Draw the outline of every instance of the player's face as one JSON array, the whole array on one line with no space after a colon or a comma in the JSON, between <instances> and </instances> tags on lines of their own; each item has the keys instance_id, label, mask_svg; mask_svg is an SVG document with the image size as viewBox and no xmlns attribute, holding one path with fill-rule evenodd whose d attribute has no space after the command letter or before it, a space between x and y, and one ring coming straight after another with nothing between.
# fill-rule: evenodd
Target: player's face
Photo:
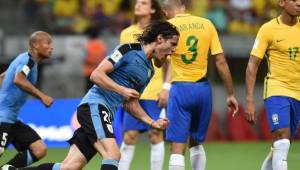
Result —
<instances>
[{"instance_id":1,"label":"player's face","mask_svg":"<svg viewBox=\"0 0 300 170\"><path fill-rule=\"evenodd\" d=\"M50 58L52 54L53 47L52 46L52 40L50 36L46 36L40 40L38 46L38 51L39 55L43 57L44 58Z\"/></svg>"},{"instance_id":2,"label":"player's face","mask_svg":"<svg viewBox=\"0 0 300 170\"><path fill-rule=\"evenodd\" d=\"M284 9L289 15L293 16L297 17L295 16L300 16L300 0L286 0L282 2L281 2L284 8Z\"/></svg>"},{"instance_id":3,"label":"player's face","mask_svg":"<svg viewBox=\"0 0 300 170\"><path fill-rule=\"evenodd\" d=\"M134 11L134 14L137 16L150 16L156 11L150 7L153 5L151 4L151 0L136 0Z\"/></svg>"},{"instance_id":4,"label":"player's face","mask_svg":"<svg viewBox=\"0 0 300 170\"><path fill-rule=\"evenodd\" d=\"M155 55L154 55L156 59L161 60L165 60L167 56L173 54L175 52L179 37L180 36L175 35L170 38L166 39L159 36L157 41L157 45L155 49Z\"/></svg>"}]
</instances>

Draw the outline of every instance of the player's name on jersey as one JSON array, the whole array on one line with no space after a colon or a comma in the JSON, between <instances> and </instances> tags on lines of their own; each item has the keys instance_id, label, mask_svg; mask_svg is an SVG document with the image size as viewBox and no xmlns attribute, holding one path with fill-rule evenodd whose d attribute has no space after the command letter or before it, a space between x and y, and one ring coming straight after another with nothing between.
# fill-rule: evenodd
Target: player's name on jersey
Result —
<instances>
[{"instance_id":1,"label":"player's name on jersey","mask_svg":"<svg viewBox=\"0 0 300 170\"><path fill-rule=\"evenodd\" d=\"M186 31L194 29L201 30L205 29L204 28L204 25L200 23L191 23L187 24L182 24L178 26L178 30L181 31Z\"/></svg>"}]
</instances>

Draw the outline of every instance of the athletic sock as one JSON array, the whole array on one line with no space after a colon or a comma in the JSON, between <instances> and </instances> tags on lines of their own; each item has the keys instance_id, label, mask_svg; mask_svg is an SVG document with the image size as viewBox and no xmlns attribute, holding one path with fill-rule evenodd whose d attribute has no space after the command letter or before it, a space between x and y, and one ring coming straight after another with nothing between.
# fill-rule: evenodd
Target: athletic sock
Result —
<instances>
[{"instance_id":1,"label":"athletic sock","mask_svg":"<svg viewBox=\"0 0 300 170\"><path fill-rule=\"evenodd\" d=\"M165 149L164 151L164 143L163 141L157 144L152 144L151 147L151 168L149 169L154 170L162 170L163 166L164 158Z\"/></svg>"},{"instance_id":2,"label":"athletic sock","mask_svg":"<svg viewBox=\"0 0 300 170\"><path fill-rule=\"evenodd\" d=\"M185 170L185 167L184 156L179 154L171 154L169 164L169 170Z\"/></svg>"},{"instance_id":3,"label":"athletic sock","mask_svg":"<svg viewBox=\"0 0 300 170\"><path fill-rule=\"evenodd\" d=\"M273 157L272 162L273 170L287 170L287 159L290 143L291 142L287 139L282 139L275 141L273 144Z\"/></svg>"},{"instance_id":4,"label":"athletic sock","mask_svg":"<svg viewBox=\"0 0 300 170\"><path fill-rule=\"evenodd\" d=\"M271 146L271 149L264 161L262 165L261 170L272 170L272 163L273 153L273 149Z\"/></svg>"},{"instance_id":5,"label":"athletic sock","mask_svg":"<svg viewBox=\"0 0 300 170\"><path fill-rule=\"evenodd\" d=\"M22 151L17 153L11 160L6 163L7 164L12 165L17 168L29 166L30 165L38 160L30 150L25 150L27 151Z\"/></svg>"},{"instance_id":6,"label":"athletic sock","mask_svg":"<svg viewBox=\"0 0 300 170\"><path fill-rule=\"evenodd\" d=\"M198 146L191 147L190 150L190 160L191 162L192 170L204 170L206 165L206 156L205 151L202 145L198 145Z\"/></svg>"},{"instance_id":7,"label":"athletic sock","mask_svg":"<svg viewBox=\"0 0 300 170\"><path fill-rule=\"evenodd\" d=\"M128 145L123 142L121 145L120 151L121 153L121 158L119 164L119 170L129 170L130 166L131 163L133 158L135 149L135 145Z\"/></svg>"},{"instance_id":8,"label":"athletic sock","mask_svg":"<svg viewBox=\"0 0 300 170\"><path fill-rule=\"evenodd\" d=\"M99 170L118 170L118 162L117 160L109 159L103 159L101 165L101 169Z\"/></svg>"}]
</instances>

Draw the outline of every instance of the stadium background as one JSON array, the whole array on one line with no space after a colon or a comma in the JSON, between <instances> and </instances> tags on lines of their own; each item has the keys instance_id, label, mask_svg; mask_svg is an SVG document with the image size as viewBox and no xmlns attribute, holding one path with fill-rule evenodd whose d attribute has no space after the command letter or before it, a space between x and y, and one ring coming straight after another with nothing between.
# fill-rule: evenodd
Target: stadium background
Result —
<instances>
[{"instance_id":1,"label":"stadium background","mask_svg":"<svg viewBox=\"0 0 300 170\"><path fill-rule=\"evenodd\" d=\"M61 161L67 152L65 140L69 137L76 126L73 118L76 105L85 92L84 84L83 65L85 54L85 46L87 42L86 30L91 27L100 31L98 38L102 40L107 44L108 52L118 43L120 31L130 24L132 16L132 7L135 0L0 0L0 73L6 69L10 61L19 53L27 49L28 36L35 30L44 30L49 32L53 35L54 51L52 59L41 64L40 68L40 78L38 85L41 89L56 99L53 108L46 109L36 100L30 100L22 110L21 119L33 126L47 142L50 148L49 155L44 161ZM276 4L278 0L185 0L190 12L196 15L203 16L211 19L217 28L233 77L236 95L243 109L245 95L244 76L249 54L257 31L260 25L271 18L276 17L279 11ZM207 170L224 169L228 170L249 169L258 169L269 148L269 137L264 115L259 113L259 120L256 126L252 128L243 120L242 111L237 119L232 119L226 109L226 92L219 78L212 60L209 60L208 77L213 84L214 116L211 122L208 137L209 142L205 145L208 158ZM135 157L132 167L133 170L146 169L140 167L149 167L149 148L145 136L141 136L136 155L144 155ZM263 113L262 89L264 76L267 70L266 62L264 61L259 70L255 92L257 111ZM300 144L297 140L292 146L289 156L289 169L295 170L300 168ZM98 158L95 158L86 169L89 170L98 169L100 163ZM15 151L9 150L0 160L0 164L10 157ZM166 153L166 163L168 158Z\"/></svg>"}]
</instances>

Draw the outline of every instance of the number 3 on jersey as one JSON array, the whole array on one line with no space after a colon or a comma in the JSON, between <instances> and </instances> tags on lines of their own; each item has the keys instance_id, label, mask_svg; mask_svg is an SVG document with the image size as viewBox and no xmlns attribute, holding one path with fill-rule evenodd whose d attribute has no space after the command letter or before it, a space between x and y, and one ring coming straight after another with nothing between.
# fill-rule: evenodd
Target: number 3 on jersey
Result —
<instances>
[{"instance_id":1,"label":"number 3 on jersey","mask_svg":"<svg viewBox=\"0 0 300 170\"><path fill-rule=\"evenodd\" d=\"M191 64L196 60L198 53L197 54L198 38L196 36L192 35L193 36L189 36L186 41L186 45L189 46L188 52L189 50L192 54L192 56L189 60L185 54L182 54L181 57L182 61L186 64Z\"/></svg>"}]
</instances>

